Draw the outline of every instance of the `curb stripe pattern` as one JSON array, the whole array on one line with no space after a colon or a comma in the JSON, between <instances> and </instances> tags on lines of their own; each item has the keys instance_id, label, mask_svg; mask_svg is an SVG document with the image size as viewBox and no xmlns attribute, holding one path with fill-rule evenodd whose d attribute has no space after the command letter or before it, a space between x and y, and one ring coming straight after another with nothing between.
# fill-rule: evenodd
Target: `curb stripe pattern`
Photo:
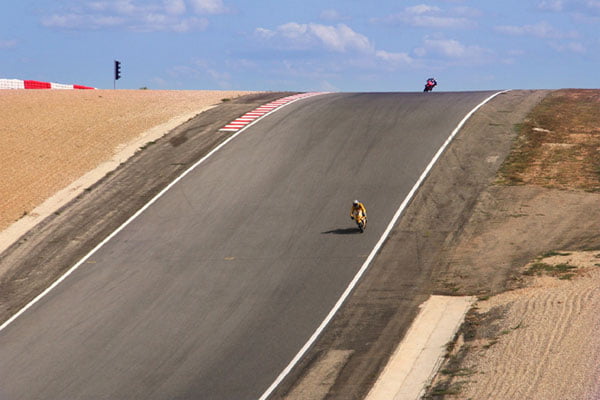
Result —
<instances>
[{"instance_id":1,"label":"curb stripe pattern","mask_svg":"<svg viewBox=\"0 0 600 400\"><path fill-rule=\"evenodd\" d=\"M252 111L248 112L219 129L219 131L226 131L235 132L249 124L254 122L271 112L291 102L296 100L326 93L327 92L307 92L282 98L258 107Z\"/></svg>"},{"instance_id":2,"label":"curb stripe pattern","mask_svg":"<svg viewBox=\"0 0 600 400\"><path fill-rule=\"evenodd\" d=\"M79 85L72 85L49 82L44 82L32 80L6 79L0 79L0 89L94 89L96 88Z\"/></svg>"}]
</instances>

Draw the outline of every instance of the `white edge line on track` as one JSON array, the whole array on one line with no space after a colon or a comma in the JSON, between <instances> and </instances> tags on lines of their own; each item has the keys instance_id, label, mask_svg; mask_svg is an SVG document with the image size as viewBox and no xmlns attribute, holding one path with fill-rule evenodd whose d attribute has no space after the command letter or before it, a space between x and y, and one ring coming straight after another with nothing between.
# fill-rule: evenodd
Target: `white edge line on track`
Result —
<instances>
[{"instance_id":1,"label":"white edge line on track","mask_svg":"<svg viewBox=\"0 0 600 400\"><path fill-rule=\"evenodd\" d=\"M504 90L491 95L471 110L459 123L434 156L398 209L384 232L364 263L332 309L320 325L306 343L266 391L262 395L258 400L266 400L289 373L314 343L341 307L371 263L377 253L385 241L402 213L441 155L466 122L478 109L498 95L508 92L510 90Z\"/></svg>"},{"instance_id":2,"label":"white edge line on track","mask_svg":"<svg viewBox=\"0 0 600 400\"><path fill-rule=\"evenodd\" d=\"M285 107L298 101L319 95L330 93L328 92L321 92L308 96L296 98L266 113L260 118L246 125L224 141L199 160L164 188L125 222L103 240L87 254L42 292L0 326L0 333L2 331L55 288L84 263L94 254L109 241L127 226L168 191L173 186L185 177L189 173L204 162L211 156L235 138L245 130L269 115L280 110Z\"/></svg>"}]
</instances>

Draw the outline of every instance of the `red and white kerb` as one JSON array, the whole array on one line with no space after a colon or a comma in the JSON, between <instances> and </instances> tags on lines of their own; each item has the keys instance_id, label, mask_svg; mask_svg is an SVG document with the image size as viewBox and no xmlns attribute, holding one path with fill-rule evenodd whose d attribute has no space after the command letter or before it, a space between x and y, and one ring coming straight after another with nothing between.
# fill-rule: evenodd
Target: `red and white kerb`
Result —
<instances>
[{"instance_id":1,"label":"red and white kerb","mask_svg":"<svg viewBox=\"0 0 600 400\"><path fill-rule=\"evenodd\" d=\"M261 106L245 114L219 129L219 131L230 131L234 132L237 131L259 119L273 111L287 104L297 100L318 95L324 94L327 92L308 92L282 98Z\"/></svg>"}]
</instances>

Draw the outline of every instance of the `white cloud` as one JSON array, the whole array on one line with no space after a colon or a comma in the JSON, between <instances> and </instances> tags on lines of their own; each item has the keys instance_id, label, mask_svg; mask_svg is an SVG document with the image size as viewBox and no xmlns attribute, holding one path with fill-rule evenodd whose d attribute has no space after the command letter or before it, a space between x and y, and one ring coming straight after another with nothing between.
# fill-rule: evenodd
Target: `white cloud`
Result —
<instances>
[{"instance_id":1,"label":"white cloud","mask_svg":"<svg viewBox=\"0 0 600 400\"><path fill-rule=\"evenodd\" d=\"M457 7L447 12L436 6L432 6L424 4L417 5L405 8L403 12L395 14L379 19L373 19L372 22L377 23L383 22L389 24L405 24L417 27L434 28L438 29L457 28L467 28L475 26L477 23L468 17L480 16L480 12L475 9L467 7Z\"/></svg>"},{"instance_id":2,"label":"white cloud","mask_svg":"<svg viewBox=\"0 0 600 400\"><path fill-rule=\"evenodd\" d=\"M415 26L433 28L463 28L473 25L470 21L465 18L445 17L423 15L421 16L415 16L410 19L410 24Z\"/></svg>"},{"instance_id":3,"label":"white cloud","mask_svg":"<svg viewBox=\"0 0 600 400\"><path fill-rule=\"evenodd\" d=\"M406 13L412 15L419 15L433 13L438 13L442 11L439 7L434 6L430 6L423 4L419 5L413 6L405 8Z\"/></svg>"},{"instance_id":4,"label":"white cloud","mask_svg":"<svg viewBox=\"0 0 600 400\"><path fill-rule=\"evenodd\" d=\"M458 6L460 7L456 7L451 11L454 15L472 18L478 18L482 16L483 16L483 12L477 9L471 7L465 6Z\"/></svg>"},{"instance_id":5,"label":"white cloud","mask_svg":"<svg viewBox=\"0 0 600 400\"><path fill-rule=\"evenodd\" d=\"M118 13L122 14L131 15L138 12L144 12L145 8L142 6L137 6L133 4L133 0L117 0L114 2L114 6ZM149 8L154 10L154 7Z\"/></svg>"},{"instance_id":6,"label":"white cloud","mask_svg":"<svg viewBox=\"0 0 600 400\"><path fill-rule=\"evenodd\" d=\"M533 25L511 26L498 26L494 28L497 32L515 36L532 36L545 39L551 39L574 38L578 37L578 33L573 31L569 32L563 32L555 28L547 22L543 21Z\"/></svg>"},{"instance_id":7,"label":"white cloud","mask_svg":"<svg viewBox=\"0 0 600 400\"><path fill-rule=\"evenodd\" d=\"M579 42L571 42L564 44L560 44L554 43L550 45L555 49L560 52L569 52L573 53L582 54L586 53L587 51L586 47L581 43Z\"/></svg>"},{"instance_id":8,"label":"white cloud","mask_svg":"<svg viewBox=\"0 0 600 400\"><path fill-rule=\"evenodd\" d=\"M537 9L545 11L570 15L576 23L585 23L597 25L600 21L600 0L542 0L537 3Z\"/></svg>"},{"instance_id":9,"label":"white cloud","mask_svg":"<svg viewBox=\"0 0 600 400\"><path fill-rule=\"evenodd\" d=\"M187 10L185 2L182 0L166 0L164 1L165 11L169 14L176 15L180 15L185 14Z\"/></svg>"},{"instance_id":10,"label":"white cloud","mask_svg":"<svg viewBox=\"0 0 600 400\"><path fill-rule=\"evenodd\" d=\"M542 1L538 4L538 8L542 10L557 12L559 12L563 11L564 7L564 1L560 0L548 0L546 1Z\"/></svg>"},{"instance_id":11,"label":"white cloud","mask_svg":"<svg viewBox=\"0 0 600 400\"><path fill-rule=\"evenodd\" d=\"M259 36L265 39L269 39L274 37L277 33L271 30L264 28L259 28L261 27L257 28L256 27L255 33Z\"/></svg>"},{"instance_id":12,"label":"white cloud","mask_svg":"<svg viewBox=\"0 0 600 400\"><path fill-rule=\"evenodd\" d=\"M108 16L85 14L67 14L63 15L53 15L42 18L42 26L53 28L74 29L91 29L93 30L108 27L112 27L121 26L125 23L126 19L118 16Z\"/></svg>"},{"instance_id":13,"label":"white cloud","mask_svg":"<svg viewBox=\"0 0 600 400\"><path fill-rule=\"evenodd\" d=\"M533 25L513 26L501 26L495 27L495 31L514 36L529 36L539 38L545 40L550 47L560 52L582 54L587 52L587 49L583 43L579 41L573 41L573 39L578 39L580 36L578 32L574 31L567 32L557 29L547 22L543 21Z\"/></svg>"},{"instance_id":14,"label":"white cloud","mask_svg":"<svg viewBox=\"0 0 600 400\"><path fill-rule=\"evenodd\" d=\"M56 13L42 17L41 22L43 26L51 28L79 30L96 30L108 28L118 28L136 31L164 31L185 32L193 30L205 30L209 21L199 15L227 12L222 0L102 0L100 1L85 2L81 4L74 2L70 7L66 6L66 13Z\"/></svg>"},{"instance_id":15,"label":"white cloud","mask_svg":"<svg viewBox=\"0 0 600 400\"><path fill-rule=\"evenodd\" d=\"M327 47L335 51L344 52L348 50L369 51L374 48L366 36L355 32L347 26L343 24L338 25L337 27L327 26L315 24L311 24L311 29L314 33L325 45Z\"/></svg>"},{"instance_id":16,"label":"white cloud","mask_svg":"<svg viewBox=\"0 0 600 400\"><path fill-rule=\"evenodd\" d=\"M257 28L255 32L261 37L270 40L280 38L289 44L297 48L309 48L315 46L322 46L329 50L342 53L351 51L368 52L374 51L374 47L367 37L354 31L345 24L339 24L335 26L310 23L311 24L300 24L295 22L291 22L279 26L275 30L271 30L263 28Z\"/></svg>"},{"instance_id":17,"label":"white cloud","mask_svg":"<svg viewBox=\"0 0 600 400\"><path fill-rule=\"evenodd\" d=\"M294 41L300 40L305 41L309 39L309 35L307 35L308 31L308 25L304 24L299 24L294 22L290 22L279 26L277 30L283 36Z\"/></svg>"},{"instance_id":18,"label":"white cloud","mask_svg":"<svg viewBox=\"0 0 600 400\"><path fill-rule=\"evenodd\" d=\"M173 24L169 25L170 29L167 29L177 32L200 31L206 30L209 24L208 20L205 18L192 17L188 18L182 19L177 22Z\"/></svg>"},{"instance_id":19,"label":"white cloud","mask_svg":"<svg viewBox=\"0 0 600 400\"><path fill-rule=\"evenodd\" d=\"M289 50L301 50L324 49L333 54L343 54L347 55L341 62L345 65L350 65L363 69L371 69L381 65L392 69L416 65L416 60L405 52L395 52L379 49L364 35L355 31L345 24L325 25L312 23L304 24L289 22L273 29L259 28L255 30L256 35L277 47ZM332 65L341 65L338 58ZM329 70L334 67L329 66Z\"/></svg>"},{"instance_id":20,"label":"white cloud","mask_svg":"<svg viewBox=\"0 0 600 400\"><path fill-rule=\"evenodd\" d=\"M439 57L462 62L466 64L485 63L493 59L493 54L490 50L474 45L466 45L454 39L450 39L430 37L426 37L423 41L423 45L415 49L415 54L420 57Z\"/></svg>"},{"instance_id":21,"label":"white cloud","mask_svg":"<svg viewBox=\"0 0 600 400\"><path fill-rule=\"evenodd\" d=\"M195 11L199 13L214 14L218 14L227 12L227 9L224 4L222 0L190 0L191 4Z\"/></svg>"},{"instance_id":22,"label":"white cloud","mask_svg":"<svg viewBox=\"0 0 600 400\"><path fill-rule=\"evenodd\" d=\"M415 60L406 53L392 53L382 50L378 50L375 54L378 59L388 62L395 65L411 65Z\"/></svg>"}]
</instances>

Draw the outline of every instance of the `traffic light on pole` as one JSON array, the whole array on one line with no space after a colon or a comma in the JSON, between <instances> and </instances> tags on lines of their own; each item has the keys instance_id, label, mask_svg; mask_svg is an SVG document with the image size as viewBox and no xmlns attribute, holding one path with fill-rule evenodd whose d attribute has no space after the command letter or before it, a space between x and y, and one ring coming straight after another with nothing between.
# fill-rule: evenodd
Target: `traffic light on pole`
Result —
<instances>
[{"instance_id":1,"label":"traffic light on pole","mask_svg":"<svg viewBox=\"0 0 600 400\"><path fill-rule=\"evenodd\" d=\"M115 61L115 78L113 79L117 80L120 79L121 75L121 69L120 71L121 66L121 62L116 60Z\"/></svg>"}]
</instances>

